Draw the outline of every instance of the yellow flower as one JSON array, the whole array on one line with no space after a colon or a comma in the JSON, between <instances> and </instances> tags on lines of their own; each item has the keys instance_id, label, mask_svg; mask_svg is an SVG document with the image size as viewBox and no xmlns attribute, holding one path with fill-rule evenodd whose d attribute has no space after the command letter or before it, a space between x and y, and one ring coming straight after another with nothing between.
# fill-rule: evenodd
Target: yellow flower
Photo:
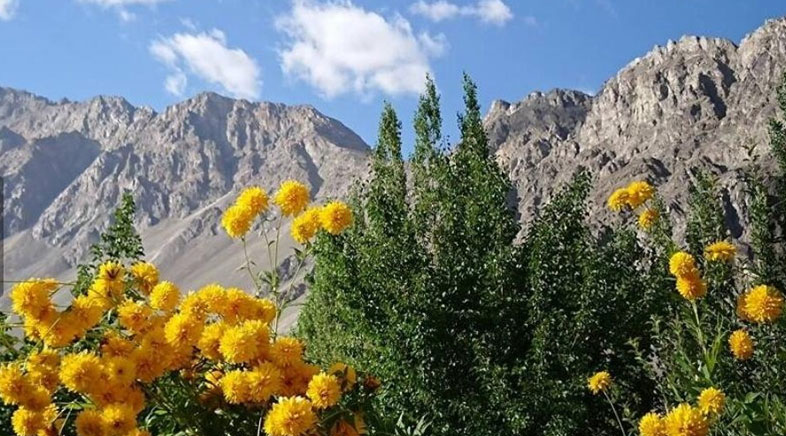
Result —
<instances>
[{"instance_id":1,"label":"yellow flower","mask_svg":"<svg viewBox=\"0 0 786 436\"><path fill-rule=\"evenodd\" d=\"M609 208L613 211L618 212L622 210L629 204L630 193L628 192L627 188L622 188L615 190L609 198L607 204Z\"/></svg>"},{"instance_id":2,"label":"yellow flower","mask_svg":"<svg viewBox=\"0 0 786 436\"><path fill-rule=\"evenodd\" d=\"M343 419L339 419L333 426L330 431L330 436L358 436L361 434L349 423Z\"/></svg>"},{"instance_id":3,"label":"yellow flower","mask_svg":"<svg viewBox=\"0 0 786 436\"><path fill-rule=\"evenodd\" d=\"M704 255L707 260L714 261L728 261L734 258L736 253L736 249L734 245L726 241L718 241L706 247Z\"/></svg>"},{"instance_id":4,"label":"yellow flower","mask_svg":"<svg viewBox=\"0 0 786 436\"><path fill-rule=\"evenodd\" d=\"M645 181L634 181L628 185L626 189L628 193L627 202L630 207L634 209L645 203L647 201L653 197L655 190L650 184Z\"/></svg>"},{"instance_id":5,"label":"yellow flower","mask_svg":"<svg viewBox=\"0 0 786 436\"><path fill-rule=\"evenodd\" d=\"M679 277L698 276L698 269L696 265L694 257L688 253L684 252L677 252L670 257L669 268L672 275Z\"/></svg>"},{"instance_id":6,"label":"yellow flower","mask_svg":"<svg viewBox=\"0 0 786 436\"><path fill-rule=\"evenodd\" d=\"M80 393L88 393L94 390L97 383L102 383L101 377L102 373L101 361L98 357L88 352L82 352L77 354L70 354L63 357L59 374L61 382L65 386L72 391Z\"/></svg>"},{"instance_id":7,"label":"yellow flower","mask_svg":"<svg viewBox=\"0 0 786 436\"><path fill-rule=\"evenodd\" d=\"M282 183L275 195L274 200L275 204L279 206L284 216L293 216L303 211L306 207L309 201L309 189L303 183L293 180L287 180Z\"/></svg>"},{"instance_id":8,"label":"yellow flower","mask_svg":"<svg viewBox=\"0 0 786 436\"><path fill-rule=\"evenodd\" d=\"M180 290L176 285L168 281L163 281L155 286L150 293L150 304L152 308L168 312L172 311L178 304L180 296Z\"/></svg>"},{"instance_id":9,"label":"yellow flower","mask_svg":"<svg viewBox=\"0 0 786 436\"><path fill-rule=\"evenodd\" d=\"M725 403L725 394L721 391L713 387L711 387L703 390L698 397L698 406L700 411L706 415L716 416L722 413Z\"/></svg>"},{"instance_id":10,"label":"yellow flower","mask_svg":"<svg viewBox=\"0 0 786 436\"><path fill-rule=\"evenodd\" d=\"M13 413L11 422L14 432L19 436L36 436L39 430L44 430L47 426L41 412L31 410L21 407Z\"/></svg>"},{"instance_id":11,"label":"yellow flower","mask_svg":"<svg viewBox=\"0 0 786 436\"><path fill-rule=\"evenodd\" d=\"M228 372L221 378L219 383L225 399L229 404L240 404L249 400L249 379L247 371L233 370Z\"/></svg>"},{"instance_id":12,"label":"yellow flower","mask_svg":"<svg viewBox=\"0 0 786 436\"><path fill-rule=\"evenodd\" d=\"M129 386L134 382L136 375L136 368L134 364L131 360L124 357L109 357L104 359L103 366L108 377L108 382L115 385L125 386Z\"/></svg>"},{"instance_id":13,"label":"yellow flower","mask_svg":"<svg viewBox=\"0 0 786 436\"><path fill-rule=\"evenodd\" d=\"M141 303L135 302L131 300L127 300L119 306L117 310L119 324L125 328L135 333L139 333L144 332L149 325L149 321L153 311L147 306Z\"/></svg>"},{"instance_id":14,"label":"yellow flower","mask_svg":"<svg viewBox=\"0 0 786 436\"><path fill-rule=\"evenodd\" d=\"M254 298L249 295L242 290L237 288L230 288L225 290L223 297L223 303L216 312L221 315L225 322L231 324L235 324L243 320L249 319L250 307L253 303Z\"/></svg>"},{"instance_id":15,"label":"yellow flower","mask_svg":"<svg viewBox=\"0 0 786 436\"><path fill-rule=\"evenodd\" d=\"M168 362L167 356L161 356L157 347L147 343L137 348L131 353L130 358L136 368L137 378L145 383L149 383L161 376L165 372Z\"/></svg>"},{"instance_id":16,"label":"yellow flower","mask_svg":"<svg viewBox=\"0 0 786 436\"><path fill-rule=\"evenodd\" d=\"M219 350L222 338L228 326L222 322L217 322L207 325L204 329L198 342L197 346L204 357L210 360L217 361L221 360L221 354Z\"/></svg>"},{"instance_id":17,"label":"yellow flower","mask_svg":"<svg viewBox=\"0 0 786 436\"><path fill-rule=\"evenodd\" d=\"M131 268L131 273L140 291L145 295L149 294L153 287L158 283L159 277L159 271L152 263L146 262L136 262Z\"/></svg>"},{"instance_id":18,"label":"yellow flower","mask_svg":"<svg viewBox=\"0 0 786 436\"><path fill-rule=\"evenodd\" d=\"M34 352L28 356L27 367L27 373L32 383L43 386L50 393L54 391L60 383L58 375L60 360L60 356L53 350L49 349L45 349L38 352Z\"/></svg>"},{"instance_id":19,"label":"yellow flower","mask_svg":"<svg viewBox=\"0 0 786 436\"><path fill-rule=\"evenodd\" d=\"M600 371L593 375L592 377L588 378L588 388L592 393L597 395L598 393L607 391L610 387L612 383L612 379L610 374L606 371Z\"/></svg>"},{"instance_id":20,"label":"yellow flower","mask_svg":"<svg viewBox=\"0 0 786 436\"><path fill-rule=\"evenodd\" d=\"M338 201L332 201L322 208L320 215L320 220L323 228L329 233L333 235L338 235L353 223L353 215L351 210L345 203Z\"/></svg>"},{"instance_id":21,"label":"yellow flower","mask_svg":"<svg viewBox=\"0 0 786 436\"><path fill-rule=\"evenodd\" d=\"M309 401L301 397L283 398L272 407L265 420L265 430L269 436L299 436L304 435L311 431L317 422L317 418Z\"/></svg>"},{"instance_id":22,"label":"yellow flower","mask_svg":"<svg viewBox=\"0 0 786 436\"><path fill-rule=\"evenodd\" d=\"M26 391L20 399L19 404L24 407L30 410L39 411L47 407L52 402L51 395L44 387L35 385Z\"/></svg>"},{"instance_id":23,"label":"yellow flower","mask_svg":"<svg viewBox=\"0 0 786 436\"><path fill-rule=\"evenodd\" d=\"M188 313L181 312L174 315L165 323L164 331L166 340L172 347L180 349L196 345L200 338L204 325L200 319Z\"/></svg>"},{"instance_id":24,"label":"yellow flower","mask_svg":"<svg viewBox=\"0 0 786 436\"><path fill-rule=\"evenodd\" d=\"M295 241L301 244L304 244L313 238L319 229L320 227L320 218L321 208L313 207L308 209L296 217L293 221L291 229L291 235Z\"/></svg>"},{"instance_id":25,"label":"yellow flower","mask_svg":"<svg viewBox=\"0 0 786 436\"><path fill-rule=\"evenodd\" d=\"M270 358L276 365L283 368L294 365L302 360L303 347L301 342L298 339L290 337L279 337L272 345L270 348Z\"/></svg>"},{"instance_id":26,"label":"yellow flower","mask_svg":"<svg viewBox=\"0 0 786 436\"><path fill-rule=\"evenodd\" d=\"M357 380L357 376L356 372L354 368L343 363L335 363L329 368L328 373L336 376L342 381L342 385L345 391L351 390L355 385Z\"/></svg>"},{"instance_id":27,"label":"yellow flower","mask_svg":"<svg viewBox=\"0 0 786 436\"><path fill-rule=\"evenodd\" d=\"M237 205L244 208L248 208L255 217L268 209L268 197L266 192L260 187L254 186L246 189L240 194L236 201Z\"/></svg>"},{"instance_id":28,"label":"yellow flower","mask_svg":"<svg viewBox=\"0 0 786 436\"><path fill-rule=\"evenodd\" d=\"M667 436L706 436L709 431L709 426L708 422L702 413L688 404L683 403L668 413L664 420Z\"/></svg>"},{"instance_id":29,"label":"yellow flower","mask_svg":"<svg viewBox=\"0 0 786 436\"><path fill-rule=\"evenodd\" d=\"M70 307L70 315L68 321L73 322L76 329L83 333L92 328L98 324L108 308L105 299L89 295L80 295L73 300Z\"/></svg>"},{"instance_id":30,"label":"yellow flower","mask_svg":"<svg viewBox=\"0 0 786 436\"><path fill-rule=\"evenodd\" d=\"M248 321L241 324L227 329L222 337L219 350L228 363L245 363L262 357L267 351L269 340L269 330L267 325L260 321Z\"/></svg>"},{"instance_id":31,"label":"yellow flower","mask_svg":"<svg viewBox=\"0 0 786 436\"><path fill-rule=\"evenodd\" d=\"M699 277L689 276L682 277L678 277L677 282L677 289L681 296L689 301L693 301L706 295L707 289L706 282Z\"/></svg>"},{"instance_id":32,"label":"yellow flower","mask_svg":"<svg viewBox=\"0 0 786 436\"><path fill-rule=\"evenodd\" d=\"M103 337L101 345L101 352L104 357L128 357L136 346L131 342L121 337L118 333L110 331Z\"/></svg>"},{"instance_id":33,"label":"yellow flower","mask_svg":"<svg viewBox=\"0 0 786 436\"><path fill-rule=\"evenodd\" d=\"M145 430L138 429L134 429L126 435L124 436L152 436L151 433Z\"/></svg>"},{"instance_id":34,"label":"yellow flower","mask_svg":"<svg viewBox=\"0 0 786 436\"><path fill-rule=\"evenodd\" d=\"M213 283L205 286L200 289L195 293L189 295L187 299L195 301L190 304L197 307L196 300L203 307L205 312L219 313L226 304L226 292L224 288L217 284ZM186 307L181 307L181 310L185 311ZM185 301L182 306L186 306Z\"/></svg>"},{"instance_id":35,"label":"yellow flower","mask_svg":"<svg viewBox=\"0 0 786 436\"><path fill-rule=\"evenodd\" d=\"M248 208L237 205L233 205L226 210L221 221L222 226L230 237L235 238L242 238L250 229L256 214Z\"/></svg>"},{"instance_id":36,"label":"yellow flower","mask_svg":"<svg viewBox=\"0 0 786 436\"><path fill-rule=\"evenodd\" d=\"M313 377L309 383L306 394L311 401L314 407L318 409L325 409L333 406L338 403L341 396L341 388L337 376L321 373Z\"/></svg>"},{"instance_id":37,"label":"yellow flower","mask_svg":"<svg viewBox=\"0 0 786 436\"><path fill-rule=\"evenodd\" d=\"M250 401L260 403L267 401L281 389L281 371L269 362L265 362L255 368L251 371L247 373L248 393L248 397Z\"/></svg>"},{"instance_id":38,"label":"yellow flower","mask_svg":"<svg viewBox=\"0 0 786 436\"><path fill-rule=\"evenodd\" d=\"M108 427L101 414L95 410L84 410L79 413L75 420L75 424L77 435L82 436L108 436Z\"/></svg>"},{"instance_id":39,"label":"yellow flower","mask_svg":"<svg viewBox=\"0 0 786 436\"><path fill-rule=\"evenodd\" d=\"M659 218L659 213L657 209L652 208L648 208L641 212L638 218L638 224L641 229L645 230L649 230L655 223Z\"/></svg>"},{"instance_id":40,"label":"yellow flower","mask_svg":"<svg viewBox=\"0 0 786 436\"><path fill-rule=\"evenodd\" d=\"M10 296L13 311L18 315L38 319L42 318L52 307L50 296L57 288L57 284L54 279L32 279L15 285L12 290Z\"/></svg>"},{"instance_id":41,"label":"yellow flower","mask_svg":"<svg viewBox=\"0 0 786 436\"><path fill-rule=\"evenodd\" d=\"M662 418L657 414L652 412L647 414L639 421L639 431L641 436L666 436L665 425Z\"/></svg>"},{"instance_id":42,"label":"yellow flower","mask_svg":"<svg viewBox=\"0 0 786 436\"><path fill-rule=\"evenodd\" d=\"M262 298L254 298L245 309L248 311L248 319L261 321L269 325L274 319L276 315L276 306L271 300Z\"/></svg>"},{"instance_id":43,"label":"yellow flower","mask_svg":"<svg viewBox=\"0 0 786 436\"><path fill-rule=\"evenodd\" d=\"M116 298L120 297L124 291L124 287L125 269L121 263L110 261L100 265L96 281L100 283L108 290L110 295Z\"/></svg>"},{"instance_id":44,"label":"yellow flower","mask_svg":"<svg viewBox=\"0 0 786 436\"><path fill-rule=\"evenodd\" d=\"M752 357L754 350L754 345L750 335L744 330L740 329L733 332L728 339L730 349L734 357L739 360L746 360Z\"/></svg>"},{"instance_id":45,"label":"yellow flower","mask_svg":"<svg viewBox=\"0 0 786 436\"><path fill-rule=\"evenodd\" d=\"M745 297L744 313L753 321L760 323L769 323L774 321L781 315L783 303L783 296L776 288L765 285L759 285L748 292Z\"/></svg>"},{"instance_id":46,"label":"yellow flower","mask_svg":"<svg viewBox=\"0 0 786 436\"><path fill-rule=\"evenodd\" d=\"M108 430L111 435L124 435L128 433L136 427L136 417L131 407L125 404L112 404L103 408L101 412L102 418L106 425Z\"/></svg>"},{"instance_id":47,"label":"yellow flower","mask_svg":"<svg viewBox=\"0 0 786 436\"><path fill-rule=\"evenodd\" d=\"M11 363L0 367L0 397L6 405L14 405L21 402L32 388L31 382L24 374L21 366L15 363Z\"/></svg>"}]
</instances>

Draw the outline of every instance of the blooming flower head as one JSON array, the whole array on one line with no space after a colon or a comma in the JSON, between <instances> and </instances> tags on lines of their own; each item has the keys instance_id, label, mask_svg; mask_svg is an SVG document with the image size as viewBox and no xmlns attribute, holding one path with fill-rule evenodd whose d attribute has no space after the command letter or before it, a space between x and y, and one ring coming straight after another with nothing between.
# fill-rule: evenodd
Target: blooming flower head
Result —
<instances>
[{"instance_id":1,"label":"blooming flower head","mask_svg":"<svg viewBox=\"0 0 786 436\"><path fill-rule=\"evenodd\" d=\"M669 262L669 267L670 273L676 277L698 276L698 269L696 265L694 257L690 254L682 251L672 255Z\"/></svg>"},{"instance_id":2,"label":"blooming flower head","mask_svg":"<svg viewBox=\"0 0 786 436\"><path fill-rule=\"evenodd\" d=\"M229 363L244 363L258 359L264 355L267 351L269 340L269 329L267 325L260 321L246 321L244 323L228 328L222 336L219 351Z\"/></svg>"},{"instance_id":3,"label":"blooming flower head","mask_svg":"<svg viewBox=\"0 0 786 436\"><path fill-rule=\"evenodd\" d=\"M70 354L63 357L60 372L60 380L69 390L79 393L88 393L94 391L97 383L101 383L102 369L100 358L88 352L83 352L75 354Z\"/></svg>"},{"instance_id":4,"label":"blooming flower head","mask_svg":"<svg viewBox=\"0 0 786 436\"><path fill-rule=\"evenodd\" d=\"M630 195L627 188L621 188L614 191L609 198L607 204L610 209L615 212L619 212L623 210L629 203Z\"/></svg>"},{"instance_id":5,"label":"blooming flower head","mask_svg":"<svg viewBox=\"0 0 786 436\"><path fill-rule=\"evenodd\" d=\"M754 349L754 345L750 336L745 330L739 329L732 333L729 338L729 347L734 357L739 360L746 360L752 357Z\"/></svg>"},{"instance_id":6,"label":"blooming flower head","mask_svg":"<svg viewBox=\"0 0 786 436\"><path fill-rule=\"evenodd\" d=\"M588 379L588 388L592 393L597 395L598 393L605 392L610 388L612 381L611 375L606 371L601 371L596 373Z\"/></svg>"},{"instance_id":7,"label":"blooming flower head","mask_svg":"<svg viewBox=\"0 0 786 436\"><path fill-rule=\"evenodd\" d=\"M265 420L265 430L269 436L299 436L307 434L315 425L317 421L317 417L313 410L311 403L307 399L300 397L282 398L272 407Z\"/></svg>"},{"instance_id":8,"label":"blooming flower head","mask_svg":"<svg viewBox=\"0 0 786 436\"><path fill-rule=\"evenodd\" d=\"M706 295L707 290L707 286L705 281L697 277L687 276L677 278L677 289L681 296L689 301L693 301Z\"/></svg>"},{"instance_id":9,"label":"blooming flower head","mask_svg":"<svg viewBox=\"0 0 786 436\"><path fill-rule=\"evenodd\" d=\"M142 294L147 295L159 281L159 271L152 263L146 262L136 262L131 268L131 273L134 278L135 282Z\"/></svg>"},{"instance_id":10,"label":"blooming flower head","mask_svg":"<svg viewBox=\"0 0 786 436\"><path fill-rule=\"evenodd\" d=\"M290 337L280 337L271 345L270 354L271 359L278 367L286 367L294 365L302 360L303 346L301 342L298 339Z\"/></svg>"},{"instance_id":11,"label":"blooming flower head","mask_svg":"<svg viewBox=\"0 0 786 436\"><path fill-rule=\"evenodd\" d=\"M309 383L307 390L306 395L312 403L315 408L320 409L325 409L333 406L338 403L341 396L341 388L339 380L336 376L324 373L320 373L313 377Z\"/></svg>"},{"instance_id":12,"label":"blooming flower head","mask_svg":"<svg viewBox=\"0 0 786 436\"><path fill-rule=\"evenodd\" d=\"M227 371L220 380L219 384L224 395L226 401L231 404L240 404L249 400L249 380L247 371L237 370Z\"/></svg>"},{"instance_id":13,"label":"blooming flower head","mask_svg":"<svg viewBox=\"0 0 786 436\"><path fill-rule=\"evenodd\" d=\"M125 287L124 282L126 272L124 267L120 262L109 261L100 265L96 280L100 286L108 290L108 294L115 298L120 297L124 291Z\"/></svg>"},{"instance_id":14,"label":"blooming flower head","mask_svg":"<svg viewBox=\"0 0 786 436\"><path fill-rule=\"evenodd\" d=\"M72 301L68 315L67 322L72 323L77 330L83 333L90 329L99 323L108 307L105 299L89 295L79 295Z\"/></svg>"},{"instance_id":15,"label":"blooming flower head","mask_svg":"<svg viewBox=\"0 0 786 436\"><path fill-rule=\"evenodd\" d=\"M244 208L248 208L255 217L268 209L268 196L264 189L256 186L245 189L239 196L236 201L236 204Z\"/></svg>"},{"instance_id":16,"label":"blooming flower head","mask_svg":"<svg viewBox=\"0 0 786 436\"><path fill-rule=\"evenodd\" d=\"M774 321L781 315L783 303L783 295L775 287L764 285L759 285L748 292L745 298L744 312L751 320L760 323L769 323Z\"/></svg>"},{"instance_id":17,"label":"blooming flower head","mask_svg":"<svg viewBox=\"0 0 786 436\"><path fill-rule=\"evenodd\" d=\"M643 416L639 423L639 431L641 436L666 436L665 428L665 424L662 418L658 414L650 412Z\"/></svg>"},{"instance_id":18,"label":"blooming flower head","mask_svg":"<svg viewBox=\"0 0 786 436\"><path fill-rule=\"evenodd\" d=\"M136 417L130 406L125 404L112 404L103 408L101 412L102 418L106 425L111 435L124 435L133 430L136 426Z\"/></svg>"},{"instance_id":19,"label":"blooming flower head","mask_svg":"<svg viewBox=\"0 0 786 436\"><path fill-rule=\"evenodd\" d=\"M129 386L134 382L136 374L136 368L134 364L130 359L123 357L103 357L103 367L109 383L118 386Z\"/></svg>"},{"instance_id":20,"label":"blooming flower head","mask_svg":"<svg viewBox=\"0 0 786 436\"><path fill-rule=\"evenodd\" d=\"M115 332L109 332L102 338L101 348L101 352L104 357L128 357L134 349L135 347L134 343L122 337Z\"/></svg>"},{"instance_id":21,"label":"blooming flower head","mask_svg":"<svg viewBox=\"0 0 786 436\"><path fill-rule=\"evenodd\" d=\"M728 261L734 258L736 251L734 245L726 241L719 241L706 246L704 255L706 259L712 261Z\"/></svg>"},{"instance_id":22,"label":"blooming flower head","mask_svg":"<svg viewBox=\"0 0 786 436\"><path fill-rule=\"evenodd\" d=\"M81 436L107 436L109 431L108 427L102 416L98 411L90 409L91 410L84 410L77 415L75 423L77 434Z\"/></svg>"},{"instance_id":23,"label":"blooming flower head","mask_svg":"<svg viewBox=\"0 0 786 436\"><path fill-rule=\"evenodd\" d=\"M52 279L32 279L15 285L12 290L10 296L12 303L12 309L17 315L38 319L42 318L52 306L50 298L50 294L57 289L57 283Z\"/></svg>"},{"instance_id":24,"label":"blooming flower head","mask_svg":"<svg viewBox=\"0 0 786 436\"><path fill-rule=\"evenodd\" d=\"M319 217L323 228L329 233L333 235L338 235L353 223L353 215L351 209L345 203L338 201L332 201L323 207Z\"/></svg>"},{"instance_id":25,"label":"blooming flower head","mask_svg":"<svg viewBox=\"0 0 786 436\"><path fill-rule=\"evenodd\" d=\"M166 322L164 329L165 338L168 343L175 348L182 349L196 345L200 338L204 325L202 320L188 313L181 312L174 315Z\"/></svg>"},{"instance_id":26,"label":"blooming flower head","mask_svg":"<svg viewBox=\"0 0 786 436\"><path fill-rule=\"evenodd\" d=\"M127 300L119 306L117 310L119 324L125 328L135 333L141 333L148 327L150 318L152 314L152 310L148 306L141 303L130 300Z\"/></svg>"},{"instance_id":27,"label":"blooming flower head","mask_svg":"<svg viewBox=\"0 0 786 436\"><path fill-rule=\"evenodd\" d=\"M197 346L204 357L211 360L216 361L220 360L222 356L219 350L222 338L228 326L222 322L217 322L207 325L204 329L198 342Z\"/></svg>"},{"instance_id":28,"label":"blooming flower head","mask_svg":"<svg viewBox=\"0 0 786 436\"><path fill-rule=\"evenodd\" d=\"M709 431L709 424L706 418L698 409L694 408L688 404L683 403L668 413L664 420L667 436L706 436Z\"/></svg>"},{"instance_id":29,"label":"blooming flower head","mask_svg":"<svg viewBox=\"0 0 786 436\"><path fill-rule=\"evenodd\" d=\"M628 185L626 189L628 193L627 202L631 209L635 209L650 199L655 194L655 189L650 184L645 181L634 181Z\"/></svg>"},{"instance_id":30,"label":"blooming flower head","mask_svg":"<svg viewBox=\"0 0 786 436\"><path fill-rule=\"evenodd\" d=\"M224 214L221 222L222 226L231 238L242 238L250 230L253 220L256 216L251 209L236 204L229 207Z\"/></svg>"},{"instance_id":31,"label":"blooming flower head","mask_svg":"<svg viewBox=\"0 0 786 436\"><path fill-rule=\"evenodd\" d=\"M716 416L722 413L725 403L725 394L721 391L713 387L711 387L703 390L698 397L698 406L700 411L706 415L711 416Z\"/></svg>"},{"instance_id":32,"label":"blooming flower head","mask_svg":"<svg viewBox=\"0 0 786 436\"><path fill-rule=\"evenodd\" d=\"M11 421L14 432L19 436L36 436L38 432L43 430L49 426L44 415L41 411L30 410L24 407L21 407L13 413Z\"/></svg>"},{"instance_id":33,"label":"blooming flower head","mask_svg":"<svg viewBox=\"0 0 786 436\"><path fill-rule=\"evenodd\" d=\"M649 230L655 223L659 217L659 213L657 209L652 208L648 208L641 212L638 218L638 224L641 229L645 230Z\"/></svg>"},{"instance_id":34,"label":"blooming flower head","mask_svg":"<svg viewBox=\"0 0 786 436\"><path fill-rule=\"evenodd\" d=\"M738 296L736 304L736 314L741 320L750 322L752 320L749 316L746 311L747 301L747 293L743 293Z\"/></svg>"},{"instance_id":35,"label":"blooming flower head","mask_svg":"<svg viewBox=\"0 0 786 436\"><path fill-rule=\"evenodd\" d=\"M312 207L303 212L294 219L291 229L291 235L295 241L301 244L304 244L313 238L319 229L320 227L320 215L321 209L316 207Z\"/></svg>"},{"instance_id":36,"label":"blooming flower head","mask_svg":"<svg viewBox=\"0 0 786 436\"><path fill-rule=\"evenodd\" d=\"M163 281L155 286L150 293L150 306L155 309L170 312L176 307L180 297L180 290L174 283L167 281Z\"/></svg>"},{"instance_id":37,"label":"blooming flower head","mask_svg":"<svg viewBox=\"0 0 786 436\"><path fill-rule=\"evenodd\" d=\"M249 399L254 402L261 403L267 401L281 389L281 372L276 366L269 362L265 362L255 368L247 374L248 392Z\"/></svg>"},{"instance_id":38,"label":"blooming flower head","mask_svg":"<svg viewBox=\"0 0 786 436\"><path fill-rule=\"evenodd\" d=\"M279 206L284 216L293 216L303 211L306 207L309 201L309 189L303 183L293 180L287 180L282 183L275 195L274 200L275 204Z\"/></svg>"},{"instance_id":39,"label":"blooming flower head","mask_svg":"<svg viewBox=\"0 0 786 436\"><path fill-rule=\"evenodd\" d=\"M15 363L11 363L0 366L0 398L5 404L12 405L19 404L25 397L27 393L33 388L30 380L23 372L21 365Z\"/></svg>"}]
</instances>

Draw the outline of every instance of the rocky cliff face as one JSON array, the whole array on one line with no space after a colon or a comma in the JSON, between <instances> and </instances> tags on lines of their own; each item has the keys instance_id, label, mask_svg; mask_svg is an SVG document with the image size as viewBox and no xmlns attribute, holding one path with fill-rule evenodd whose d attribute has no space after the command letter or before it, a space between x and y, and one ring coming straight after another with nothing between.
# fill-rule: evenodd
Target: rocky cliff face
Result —
<instances>
[{"instance_id":1,"label":"rocky cliff face","mask_svg":"<svg viewBox=\"0 0 786 436\"><path fill-rule=\"evenodd\" d=\"M4 190L5 274L10 277L65 273L86 256L85 250L106 224L124 189L133 190L138 206L138 223L148 255L183 286L192 286L226 277L239 265L238 251L218 229L220 213L241 187L251 184L274 187L283 179L294 178L309 183L315 198L342 197L354 177L367 171L367 145L348 128L310 107L240 101L206 93L166 109L162 114L129 105L124 99L99 97L83 103L51 102L28 93L0 88L0 172L5 180Z\"/></svg>"},{"instance_id":2,"label":"rocky cliff face","mask_svg":"<svg viewBox=\"0 0 786 436\"><path fill-rule=\"evenodd\" d=\"M138 222L149 258L161 266L165 277L187 288L218 280L225 284L250 287L243 274L234 273L243 256L217 226L221 212L242 185L255 184L272 187L285 177L308 181L317 199L344 195L353 178L367 174L368 146L348 128L309 107L238 101L207 92L166 109L163 113L133 106L121 98L100 97L84 102L52 102L25 92L0 88L0 174L4 179L5 276L9 278L69 273L105 223L125 188L133 191L139 207ZM736 45L728 40L688 37L657 48L626 66L594 96L568 90L534 93L519 103L494 102L485 120L494 153L517 186L522 223L529 223L540 205L581 166L591 169L597 182L591 199L592 219L602 220L609 216L603 207L609 192L635 178L646 178L658 185L673 211L679 215L694 166L718 173L725 192L728 218L735 236L741 233L739 217L744 210L740 180L750 145L769 164L766 123L776 112L775 91L786 68L786 19L771 20ZM253 246L251 255L264 260L262 246Z\"/></svg>"},{"instance_id":3,"label":"rocky cliff face","mask_svg":"<svg viewBox=\"0 0 786 436\"><path fill-rule=\"evenodd\" d=\"M485 120L492 146L517 187L522 221L528 221L557 184L565 183L577 167L583 166L591 170L597 182L590 202L594 220L608 217L603 208L609 192L635 178L646 178L658 185L675 213L680 216L692 168L699 167L720 175L727 203L727 217L734 233L740 233L739 214L746 206L741 199L740 171L747 166L747 147L752 146L766 166L769 156L766 120L776 114L775 92L786 69L786 19L770 20L744 39L738 46L727 40L698 37L686 37L653 50L643 57L635 60L606 82L596 97L572 91L555 90L546 94L534 93L519 103L495 102Z\"/></svg>"}]
</instances>

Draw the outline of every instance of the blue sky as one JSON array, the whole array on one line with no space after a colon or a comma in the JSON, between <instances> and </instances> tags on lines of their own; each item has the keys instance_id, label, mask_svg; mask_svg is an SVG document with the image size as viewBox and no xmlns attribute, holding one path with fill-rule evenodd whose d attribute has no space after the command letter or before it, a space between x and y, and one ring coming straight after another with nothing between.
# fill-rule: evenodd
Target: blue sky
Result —
<instances>
[{"instance_id":1,"label":"blue sky","mask_svg":"<svg viewBox=\"0 0 786 436\"><path fill-rule=\"evenodd\" d=\"M0 85L21 88L55 100L65 97L76 101L101 94L122 95L135 105L148 105L158 110L204 90L245 98L294 104L307 103L348 125L372 145L375 140L378 114L383 100L392 101L404 122L405 149L411 150L411 120L424 72L432 72L443 95L443 107L448 133L455 140L455 113L461 109L460 76L465 69L477 80L485 110L494 98L518 101L532 91L563 87L593 92L632 59L685 34L725 37L736 42L769 18L786 15L786 0L403 0L392 2L373 0L21 0L0 0Z\"/></svg>"}]
</instances>

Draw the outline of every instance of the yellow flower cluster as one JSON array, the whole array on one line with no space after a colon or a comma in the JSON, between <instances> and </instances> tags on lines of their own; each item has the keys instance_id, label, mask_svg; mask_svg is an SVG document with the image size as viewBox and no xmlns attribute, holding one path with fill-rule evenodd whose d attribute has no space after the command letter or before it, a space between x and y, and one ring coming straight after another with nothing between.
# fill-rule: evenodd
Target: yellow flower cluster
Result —
<instances>
[{"instance_id":1,"label":"yellow flower cluster","mask_svg":"<svg viewBox=\"0 0 786 436\"><path fill-rule=\"evenodd\" d=\"M683 252L677 252L670 257L669 267L671 274L675 276L677 280L676 287L681 296L689 301L693 301L706 295L707 289L706 282L702 279L694 258L689 253Z\"/></svg>"},{"instance_id":2,"label":"yellow flower cluster","mask_svg":"<svg viewBox=\"0 0 786 436\"><path fill-rule=\"evenodd\" d=\"M159 280L159 270L150 262L137 262L129 267L113 260L100 265L87 292L78 295L62 311L52 301L61 284L53 279L32 279L15 285L10 294L13 310L23 321L25 337L35 345L31 353L0 367L0 400L17 407L12 419L13 431L20 436L45 436L62 433L63 425L73 425L77 436L150 436L145 430L138 428L138 416L148 406L162 406L155 389L148 389L171 375L180 377L183 383L190 383L210 415L226 405L244 405L252 415L263 411L265 431L271 436L296 436L315 434L319 428L329 429L332 436L357 436L367 433L361 410L340 410L342 398L356 389L375 390L380 383L370 376L358 385L356 370L339 362L326 371L304 360L304 344L296 338L277 336L272 327L281 309L275 301L252 296L240 289L211 284L183 296L175 283ZM308 208L309 190L301 182L285 181L272 199L284 216L293 216L292 237L305 244L321 229L332 236L342 233L352 222L352 212L346 204L334 200L323 207ZM222 226L233 239L245 236L254 219L267 210L269 201L265 190L254 186L243 191L222 218ZM62 409L52 399L61 389L80 399Z\"/></svg>"},{"instance_id":3,"label":"yellow flower cluster","mask_svg":"<svg viewBox=\"0 0 786 436\"><path fill-rule=\"evenodd\" d=\"M746 360L752 357L754 350L754 344L749 334L744 330L740 329L733 332L728 339L730 349L734 357L739 360Z\"/></svg>"},{"instance_id":4,"label":"yellow flower cluster","mask_svg":"<svg viewBox=\"0 0 786 436\"><path fill-rule=\"evenodd\" d=\"M784 299L782 293L774 287L765 285L759 285L740 296L737 303L738 313L743 320L761 324L772 323L780 317L782 311Z\"/></svg>"},{"instance_id":5,"label":"yellow flower cluster","mask_svg":"<svg viewBox=\"0 0 786 436\"><path fill-rule=\"evenodd\" d=\"M261 187L251 187L244 190L238 197L232 206L227 209L223 215L221 224L229 236L233 238L242 238L250 229L254 219L267 210L269 200L266 192Z\"/></svg>"},{"instance_id":6,"label":"yellow flower cluster","mask_svg":"<svg viewBox=\"0 0 786 436\"><path fill-rule=\"evenodd\" d=\"M653 412L644 415L639 422L639 432L641 436L705 436L709 434L711 420L722 413L725 405L725 394L712 386L702 391L698 398L698 408L685 403L679 405L670 411L663 417Z\"/></svg>"},{"instance_id":7,"label":"yellow flower cluster","mask_svg":"<svg viewBox=\"0 0 786 436\"><path fill-rule=\"evenodd\" d=\"M653 197L655 190L650 184L645 181L634 181L625 187L615 190L608 200L608 207L614 211L620 211L626 208L635 209L642 205Z\"/></svg>"}]
</instances>

